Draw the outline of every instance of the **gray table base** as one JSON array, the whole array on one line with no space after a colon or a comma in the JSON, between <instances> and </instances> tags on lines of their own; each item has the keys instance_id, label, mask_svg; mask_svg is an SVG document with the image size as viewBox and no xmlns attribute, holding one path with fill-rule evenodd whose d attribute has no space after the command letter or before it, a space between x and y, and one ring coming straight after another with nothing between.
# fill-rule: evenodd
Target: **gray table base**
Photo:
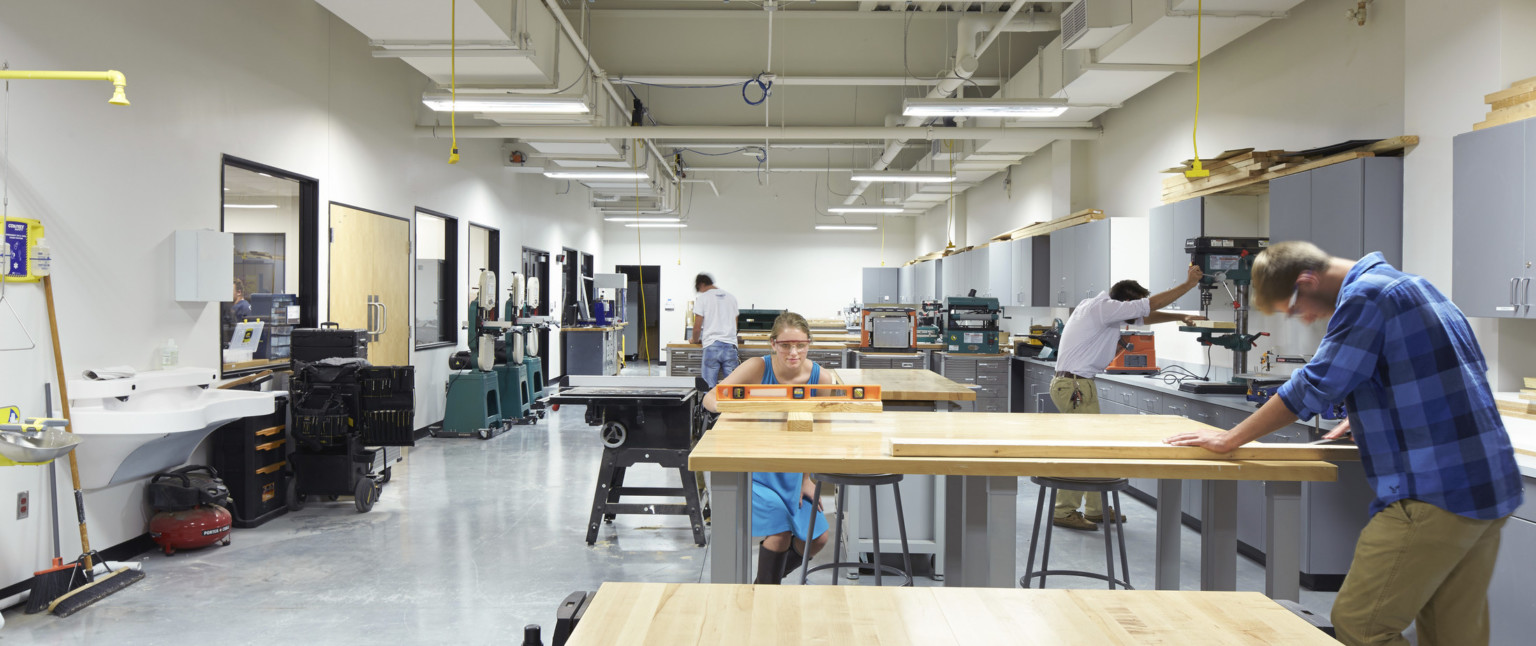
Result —
<instances>
[{"instance_id":1,"label":"gray table base","mask_svg":"<svg viewBox=\"0 0 1536 646\"><path fill-rule=\"evenodd\" d=\"M1017 500L1018 478L1013 476L945 476L947 517L945 527L946 587L1012 587L1016 584ZM711 583L748 583L751 579L751 481L748 473L711 472L712 530L725 533L711 541ZM1267 523L1265 595L1277 600L1300 600L1300 482L1265 482ZM1236 590L1236 481L1204 480L1204 519L1201 546L1201 590ZM1182 480L1159 480L1156 527L1156 589L1179 590L1181 501Z\"/></svg>"}]
</instances>

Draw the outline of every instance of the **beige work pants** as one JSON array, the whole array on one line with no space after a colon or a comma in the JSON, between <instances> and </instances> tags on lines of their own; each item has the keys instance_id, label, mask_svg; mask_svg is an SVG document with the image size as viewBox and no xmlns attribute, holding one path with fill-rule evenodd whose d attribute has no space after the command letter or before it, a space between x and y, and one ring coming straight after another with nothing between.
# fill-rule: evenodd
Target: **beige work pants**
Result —
<instances>
[{"instance_id":1,"label":"beige work pants","mask_svg":"<svg viewBox=\"0 0 1536 646\"><path fill-rule=\"evenodd\" d=\"M1051 398L1060 413L1071 414L1099 414L1100 409L1097 391L1093 379L1058 377L1054 377L1050 385ZM1058 489L1053 514L1057 518L1064 518L1083 505L1085 516L1093 516L1097 517L1102 515L1102 494L1095 492L1087 492ZM1074 399L1074 391L1078 395Z\"/></svg>"}]
</instances>

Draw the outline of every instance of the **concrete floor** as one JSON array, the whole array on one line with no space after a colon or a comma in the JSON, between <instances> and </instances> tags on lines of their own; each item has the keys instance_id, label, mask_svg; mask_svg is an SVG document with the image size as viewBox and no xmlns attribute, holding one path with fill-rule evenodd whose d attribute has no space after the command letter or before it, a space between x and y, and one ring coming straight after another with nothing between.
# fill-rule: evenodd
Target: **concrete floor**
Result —
<instances>
[{"instance_id":1,"label":"concrete floor","mask_svg":"<svg viewBox=\"0 0 1536 646\"><path fill-rule=\"evenodd\" d=\"M171 558L154 551L141 557L147 578L69 618L21 614L22 605L5 610L0 642L63 644L266 643L304 641L317 644L448 643L516 643L525 624L542 624L547 644L557 604L572 590L595 590L604 581L706 582L709 550L695 546L682 517L622 517L603 529L595 546L585 545L584 530L602 448L595 429L584 424L581 407L564 407L534 427L519 427L493 440L429 438L410 451L370 514L356 514L351 498L311 504L255 529L235 529L231 546L181 552ZM1132 585L1149 589L1152 579L1154 510L1124 496ZM1103 571L1102 533L1057 530L1051 559L1054 567ZM1038 491L1025 479L1020 483L1018 560L1021 575ZM1184 528L1183 589L1198 588L1199 536ZM634 468L626 485L675 486L676 477L657 468ZM1263 568L1240 557L1237 583L1242 590L1263 590ZM1302 604L1326 616L1336 594L1302 591ZM1052 578L1051 587L1099 588L1106 584L1086 579ZM830 584L830 571L812 576L812 583ZM916 585L943 585L919 576ZM867 575L856 584L874 584Z\"/></svg>"}]
</instances>

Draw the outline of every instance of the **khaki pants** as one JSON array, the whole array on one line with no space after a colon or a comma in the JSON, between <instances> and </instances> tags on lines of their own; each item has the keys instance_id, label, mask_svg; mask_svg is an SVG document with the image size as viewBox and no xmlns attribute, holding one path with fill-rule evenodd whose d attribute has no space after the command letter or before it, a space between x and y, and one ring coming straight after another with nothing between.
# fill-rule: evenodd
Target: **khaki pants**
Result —
<instances>
[{"instance_id":1,"label":"khaki pants","mask_svg":"<svg viewBox=\"0 0 1536 646\"><path fill-rule=\"evenodd\" d=\"M1097 391L1093 380L1067 377L1054 377L1050 385L1050 396L1060 413L1077 414L1099 414L1100 410ZM1085 516L1102 516L1102 494L1059 489L1057 493L1053 513L1056 518L1064 518L1083 505ZM1079 395L1074 403L1074 392Z\"/></svg>"},{"instance_id":2,"label":"khaki pants","mask_svg":"<svg viewBox=\"0 0 1536 646\"><path fill-rule=\"evenodd\" d=\"M1490 643L1487 594L1499 545L1501 530L1507 519L1473 520L1413 499L1395 502L1373 516L1360 535L1350 569L1333 606L1332 617L1338 639L1346 644L1408 644L1401 632L1416 620L1420 646L1476 646Z\"/></svg>"}]
</instances>

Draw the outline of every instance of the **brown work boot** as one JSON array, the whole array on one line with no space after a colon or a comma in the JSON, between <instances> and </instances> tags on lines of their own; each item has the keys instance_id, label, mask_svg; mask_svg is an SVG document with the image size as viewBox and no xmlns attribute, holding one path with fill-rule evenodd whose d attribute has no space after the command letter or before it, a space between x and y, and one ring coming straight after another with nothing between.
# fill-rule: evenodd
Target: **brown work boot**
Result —
<instances>
[{"instance_id":1,"label":"brown work boot","mask_svg":"<svg viewBox=\"0 0 1536 646\"><path fill-rule=\"evenodd\" d=\"M1097 531L1098 525L1088 520L1080 511L1075 510L1064 516L1053 516L1052 523L1056 526L1071 529L1090 531Z\"/></svg>"},{"instance_id":2,"label":"brown work boot","mask_svg":"<svg viewBox=\"0 0 1536 646\"><path fill-rule=\"evenodd\" d=\"M1101 524L1103 523L1105 514L1101 513L1100 515L1089 515L1085 516L1086 520L1094 523ZM1126 518L1124 514L1117 511L1112 508L1106 508L1108 514L1118 514L1118 522L1122 523L1126 522ZM1114 516L1112 515L1110 519L1114 519Z\"/></svg>"}]
</instances>

